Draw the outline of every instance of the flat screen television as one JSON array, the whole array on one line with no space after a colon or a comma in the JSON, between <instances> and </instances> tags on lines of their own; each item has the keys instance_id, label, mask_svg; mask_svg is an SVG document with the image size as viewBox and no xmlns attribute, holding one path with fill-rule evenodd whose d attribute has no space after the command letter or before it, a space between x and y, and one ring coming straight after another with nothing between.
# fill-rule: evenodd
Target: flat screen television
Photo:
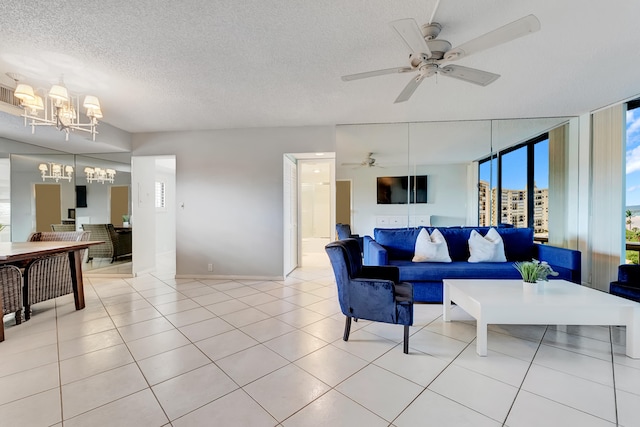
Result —
<instances>
[{"instance_id":1,"label":"flat screen television","mask_svg":"<svg viewBox=\"0 0 640 427\"><path fill-rule=\"evenodd\" d=\"M427 175L419 175L421 176L377 177L377 204L407 204L408 199L410 203L427 203Z\"/></svg>"},{"instance_id":2,"label":"flat screen television","mask_svg":"<svg viewBox=\"0 0 640 427\"><path fill-rule=\"evenodd\" d=\"M86 186L76 186L76 207L81 208L86 208L87 206L87 190Z\"/></svg>"}]
</instances>

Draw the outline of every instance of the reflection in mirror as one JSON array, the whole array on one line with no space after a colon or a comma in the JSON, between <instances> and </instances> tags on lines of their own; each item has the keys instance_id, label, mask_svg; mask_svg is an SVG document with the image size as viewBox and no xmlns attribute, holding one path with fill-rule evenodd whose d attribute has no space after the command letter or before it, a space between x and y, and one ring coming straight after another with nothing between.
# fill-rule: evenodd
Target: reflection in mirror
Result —
<instances>
[{"instance_id":1,"label":"reflection in mirror","mask_svg":"<svg viewBox=\"0 0 640 427\"><path fill-rule=\"evenodd\" d=\"M408 158L410 175L415 176L428 175L428 205L412 204L410 208L410 217L428 217L432 226L449 226L475 223L475 218L470 218L468 207L469 200L467 175L470 162L486 155L490 150L491 130L490 121L459 121L455 122L426 122L410 124L409 154Z\"/></svg>"},{"instance_id":2,"label":"reflection in mirror","mask_svg":"<svg viewBox=\"0 0 640 427\"><path fill-rule=\"evenodd\" d=\"M75 210L75 221L77 230L82 230L83 224L104 224L106 231L108 223L113 225L115 233L114 250L108 254L97 247L88 253L91 257L90 262L85 264L84 269L89 274L131 274L132 230L133 220L130 216L131 210L131 168L130 163L118 162L88 155L76 155L75 162L77 171L76 180L77 204ZM110 235L107 231L101 239L108 239Z\"/></svg>"},{"instance_id":3,"label":"reflection in mirror","mask_svg":"<svg viewBox=\"0 0 640 427\"><path fill-rule=\"evenodd\" d=\"M497 161L482 163L478 162L554 129L564 129L556 132L569 132L562 125L568 122L569 117L555 118L461 121L355 125L344 125L336 127L336 179L352 181L352 231L362 235L371 234L376 227L396 227L417 226L426 222L436 226L488 224L498 224L496 196L499 186ZM377 177L408 176L427 176L427 203L389 204L377 204ZM535 150L534 155L539 158L548 158L551 162L547 172L536 169L534 181L543 183L546 172L548 176L550 199L554 194L553 185L566 174L566 167L553 163L567 158L561 156L561 144L550 144L548 148ZM554 193L565 195L564 189ZM477 209L485 205L484 211Z\"/></svg>"},{"instance_id":4,"label":"reflection in mirror","mask_svg":"<svg viewBox=\"0 0 640 427\"><path fill-rule=\"evenodd\" d=\"M351 181L351 197L340 198L341 203L350 202L348 209L351 213L351 230L353 234L367 235L372 234L374 227L407 227L408 204L378 204L377 177L408 177L408 125L404 123L393 124L344 125L336 127L336 181ZM341 205L336 209L343 209Z\"/></svg>"},{"instance_id":5,"label":"reflection in mirror","mask_svg":"<svg viewBox=\"0 0 640 427\"><path fill-rule=\"evenodd\" d=\"M51 231L51 224L61 224L64 220L68 220L69 210L75 208L75 177L74 156L67 154L32 154L26 155L12 154L10 158L11 176L11 241L26 241L30 233L36 231Z\"/></svg>"},{"instance_id":6,"label":"reflection in mirror","mask_svg":"<svg viewBox=\"0 0 640 427\"><path fill-rule=\"evenodd\" d=\"M516 227L532 227L537 241L548 241L550 235L564 235L563 219L566 214L567 176L568 124L569 118L555 118L508 120L493 120L492 128L493 161L480 161L479 199L489 199L483 212L481 202L479 216L488 223L482 225L510 224ZM488 216L486 206L492 206ZM553 221L554 216L561 220Z\"/></svg>"},{"instance_id":7,"label":"reflection in mirror","mask_svg":"<svg viewBox=\"0 0 640 427\"><path fill-rule=\"evenodd\" d=\"M0 242L7 242L11 240L11 211L10 188L10 161L9 157L0 157Z\"/></svg>"}]
</instances>

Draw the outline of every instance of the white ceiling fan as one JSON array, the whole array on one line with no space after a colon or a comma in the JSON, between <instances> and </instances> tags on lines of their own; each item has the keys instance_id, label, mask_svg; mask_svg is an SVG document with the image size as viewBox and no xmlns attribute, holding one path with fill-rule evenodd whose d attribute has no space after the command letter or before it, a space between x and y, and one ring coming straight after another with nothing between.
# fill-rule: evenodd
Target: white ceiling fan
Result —
<instances>
[{"instance_id":1,"label":"white ceiling fan","mask_svg":"<svg viewBox=\"0 0 640 427\"><path fill-rule=\"evenodd\" d=\"M358 163L341 163L342 166L346 166L367 167L378 167L383 168L377 164L376 163L376 159L371 156L375 153L371 153L371 152L367 154L367 156L362 162Z\"/></svg>"},{"instance_id":2,"label":"white ceiling fan","mask_svg":"<svg viewBox=\"0 0 640 427\"><path fill-rule=\"evenodd\" d=\"M433 20L439 1L437 2L429 23L419 27L416 21L410 18L393 21L390 25L409 50L409 58L410 66L385 69L342 76L342 81L349 81L388 74L399 73L418 72L417 76L413 77L396 99L395 103L405 102L409 99L423 80L427 77L431 77L436 73L482 86L486 86L496 80L500 75L472 68L456 65L444 65L445 63L455 61L473 54L502 44L536 31L540 30L540 21L533 15L529 15L453 48L447 40L437 39L443 26Z\"/></svg>"}]
</instances>

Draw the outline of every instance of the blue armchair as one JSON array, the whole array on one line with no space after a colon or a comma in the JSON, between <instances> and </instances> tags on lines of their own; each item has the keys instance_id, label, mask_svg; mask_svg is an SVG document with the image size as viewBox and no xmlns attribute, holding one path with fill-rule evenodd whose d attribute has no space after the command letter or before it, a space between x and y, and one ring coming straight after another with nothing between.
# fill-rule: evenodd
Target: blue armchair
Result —
<instances>
[{"instance_id":1,"label":"blue armchair","mask_svg":"<svg viewBox=\"0 0 640 427\"><path fill-rule=\"evenodd\" d=\"M640 302L640 265L627 264L618 266L618 280L610 283L609 293L614 295Z\"/></svg>"},{"instance_id":2,"label":"blue armchair","mask_svg":"<svg viewBox=\"0 0 640 427\"><path fill-rule=\"evenodd\" d=\"M413 322L413 289L411 283L399 283L399 269L394 266L363 266L358 243L356 239L350 238L329 243L325 248L333 268L338 289L338 297L341 310L346 317L343 341L348 341L352 319L362 319L393 324L399 324L404 325L404 353L408 354L409 332L409 327Z\"/></svg>"},{"instance_id":3,"label":"blue armchair","mask_svg":"<svg viewBox=\"0 0 640 427\"><path fill-rule=\"evenodd\" d=\"M360 248L361 254L363 250L363 238L357 234L352 234L351 231L350 225L348 224L336 223L336 229L337 235L339 240L350 238L356 239Z\"/></svg>"}]
</instances>

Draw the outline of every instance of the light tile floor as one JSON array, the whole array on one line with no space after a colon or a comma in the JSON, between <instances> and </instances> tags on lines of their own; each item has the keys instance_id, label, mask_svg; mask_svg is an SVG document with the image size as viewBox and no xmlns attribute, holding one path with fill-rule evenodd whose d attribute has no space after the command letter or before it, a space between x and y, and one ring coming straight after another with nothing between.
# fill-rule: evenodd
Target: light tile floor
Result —
<instances>
[{"instance_id":1,"label":"light tile floor","mask_svg":"<svg viewBox=\"0 0 640 427\"><path fill-rule=\"evenodd\" d=\"M338 308L332 270L326 265L300 268L284 281L175 280L170 272L131 278L86 278L86 309L75 312L71 295L35 305L32 320L16 327L9 315L5 319L6 339L0 346L0 424L30 426L358 426L635 426L640 425L640 361L624 356L624 327L490 326L488 358L476 356L474 321L454 307L455 322L442 323L441 305L416 305L409 355L402 354L402 327L362 321L353 324L349 343L342 340L344 319Z\"/></svg>"}]
</instances>

